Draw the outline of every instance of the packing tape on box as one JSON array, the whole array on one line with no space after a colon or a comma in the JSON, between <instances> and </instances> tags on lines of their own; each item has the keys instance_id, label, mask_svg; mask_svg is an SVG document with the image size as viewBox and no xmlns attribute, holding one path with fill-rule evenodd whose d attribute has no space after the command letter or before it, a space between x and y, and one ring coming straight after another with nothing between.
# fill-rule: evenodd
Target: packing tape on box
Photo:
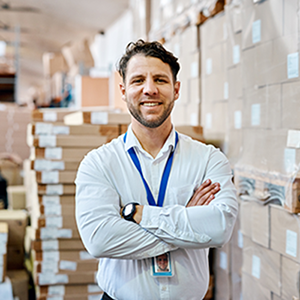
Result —
<instances>
[{"instance_id":1,"label":"packing tape on box","mask_svg":"<svg viewBox=\"0 0 300 300\"><path fill-rule=\"evenodd\" d=\"M38 135L50 135L52 133L52 129L53 125L48 123L38 122L35 125L35 134Z\"/></svg>"},{"instance_id":2,"label":"packing tape on box","mask_svg":"<svg viewBox=\"0 0 300 300\"><path fill-rule=\"evenodd\" d=\"M65 165L64 161L55 161L43 159L36 159L34 162L34 170L39 171L46 171L59 170L63 170L65 169Z\"/></svg>"},{"instance_id":3,"label":"packing tape on box","mask_svg":"<svg viewBox=\"0 0 300 300\"><path fill-rule=\"evenodd\" d=\"M58 262L60 259L60 255L59 251L47 251L43 252L43 262L49 261L53 263L53 261ZM57 244L57 248L58 250L58 246ZM47 250L49 249L44 249Z\"/></svg>"},{"instance_id":4,"label":"packing tape on box","mask_svg":"<svg viewBox=\"0 0 300 300\"><path fill-rule=\"evenodd\" d=\"M48 147L56 147L57 143L56 136L54 135L40 135L38 139L38 141L39 147L43 148Z\"/></svg>"},{"instance_id":5,"label":"packing tape on box","mask_svg":"<svg viewBox=\"0 0 300 300\"><path fill-rule=\"evenodd\" d=\"M53 215L61 216L62 214L62 208L60 204L45 204L44 207L44 213L46 216Z\"/></svg>"},{"instance_id":6,"label":"packing tape on box","mask_svg":"<svg viewBox=\"0 0 300 300\"><path fill-rule=\"evenodd\" d=\"M60 284L66 284L69 282L68 275L64 274L45 273L40 273L39 275L38 273L39 283L41 285L46 285L62 283Z\"/></svg>"},{"instance_id":7,"label":"packing tape on box","mask_svg":"<svg viewBox=\"0 0 300 300\"><path fill-rule=\"evenodd\" d=\"M70 130L69 126L53 126L52 130L52 134L57 135L68 135L70 134Z\"/></svg>"},{"instance_id":8,"label":"packing tape on box","mask_svg":"<svg viewBox=\"0 0 300 300\"><path fill-rule=\"evenodd\" d=\"M44 112L43 115L43 121L48 122L46 121L55 122L57 121L57 113L53 112Z\"/></svg>"},{"instance_id":9,"label":"packing tape on box","mask_svg":"<svg viewBox=\"0 0 300 300\"><path fill-rule=\"evenodd\" d=\"M80 260L89 260L94 259L94 257L90 255L87 251L80 251Z\"/></svg>"},{"instance_id":10,"label":"packing tape on box","mask_svg":"<svg viewBox=\"0 0 300 300\"><path fill-rule=\"evenodd\" d=\"M50 228L44 227L46 228L41 228L41 238L42 240L46 239L50 239L67 238L72 238L72 230L70 229L66 229Z\"/></svg>"},{"instance_id":11,"label":"packing tape on box","mask_svg":"<svg viewBox=\"0 0 300 300\"><path fill-rule=\"evenodd\" d=\"M42 241L42 250L58 250L59 248L59 244L58 240L50 240L48 241Z\"/></svg>"},{"instance_id":12,"label":"packing tape on box","mask_svg":"<svg viewBox=\"0 0 300 300\"><path fill-rule=\"evenodd\" d=\"M91 112L91 124L108 124L108 113L106 112Z\"/></svg>"},{"instance_id":13,"label":"packing tape on box","mask_svg":"<svg viewBox=\"0 0 300 300\"><path fill-rule=\"evenodd\" d=\"M59 172L57 171L42 171L41 174L41 182L44 184L55 184L59 182Z\"/></svg>"},{"instance_id":14,"label":"packing tape on box","mask_svg":"<svg viewBox=\"0 0 300 300\"><path fill-rule=\"evenodd\" d=\"M41 273L57 273L59 272L58 263L54 263L49 261L45 262L42 262L41 265L41 269L42 269Z\"/></svg>"},{"instance_id":15,"label":"packing tape on box","mask_svg":"<svg viewBox=\"0 0 300 300\"><path fill-rule=\"evenodd\" d=\"M60 216L56 217L47 217L45 218L46 222L46 227L49 227L62 228L63 224L63 218Z\"/></svg>"},{"instance_id":16,"label":"packing tape on box","mask_svg":"<svg viewBox=\"0 0 300 300\"><path fill-rule=\"evenodd\" d=\"M88 293L91 293L102 292L102 291L98 285L92 284L94 285L88 285Z\"/></svg>"}]
</instances>

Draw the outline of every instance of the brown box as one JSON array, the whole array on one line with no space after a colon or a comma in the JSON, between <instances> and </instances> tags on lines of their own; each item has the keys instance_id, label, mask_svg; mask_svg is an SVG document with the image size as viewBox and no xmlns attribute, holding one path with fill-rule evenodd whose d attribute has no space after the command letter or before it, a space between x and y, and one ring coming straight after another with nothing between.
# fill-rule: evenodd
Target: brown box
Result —
<instances>
[{"instance_id":1,"label":"brown box","mask_svg":"<svg viewBox=\"0 0 300 300\"><path fill-rule=\"evenodd\" d=\"M246 273L242 273L242 299L245 300L252 300L256 299L263 300L268 300L272 299L271 296L271 291L269 290L265 287L261 285L257 282L254 277Z\"/></svg>"},{"instance_id":2,"label":"brown box","mask_svg":"<svg viewBox=\"0 0 300 300\"><path fill-rule=\"evenodd\" d=\"M79 239L80 237L79 233L77 229L65 228L64 228L63 228L44 227L44 228L33 229L32 228L33 232L32 235L31 233L32 239L40 240L59 239Z\"/></svg>"},{"instance_id":3,"label":"brown box","mask_svg":"<svg viewBox=\"0 0 300 300\"><path fill-rule=\"evenodd\" d=\"M280 274L280 254L274 251L265 248L255 243L248 238L245 237L244 241L243 256L243 264L242 271L252 277L256 281L259 286L262 286L280 296L281 281Z\"/></svg>"},{"instance_id":4,"label":"brown box","mask_svg":"<svg viewBox=\"0 0 300 300\"><path fill-rule=\"evenodd\" d=\"M98 108L99 109L95 109L88 111L80 111L73 113L70 114L64 117L64 123L67 125L80 125L85 124L102 125L109 124L107 125L116 124L129 124L131 121L131 117L129 113L123 113L104 109L102 110Z\"/></svg>"},{"instance_id":5,"label":"brown box","mask_svg":"<svg viewBox=\"0 0 300 300\"><path fill-rule=\"evenodd\" d=\"M282 299L293 299L293 297L295 297L299 298L300 296L299 290L300 278L299 276L300 272L300 264L294 261L283 256L282 259L282 269L281 267L282 273L281 277L282 279Z\"/></svg>"},{"instance_id":6,"label":"brown box","mask_svg":"<svg viewBox=\"0 0 300 300\"><path fill-rule=\"evenodd\" d=\"M33 161L31 161L31 168L32 170L41 171L49 171L60 170L73 171L78 169L80 162L78 161L63 161L40 159L36 159Z\"/></svg>"},{"instance_id":7,"label":"brown box","mask_svg":"<svg viewBox=\"0 0 300 300\"><path fill-rule=\"evenodd\" d=\"M275 205L270 205L271 217L271 249L279 253L288 258L300 263L300 256L299 237L300 233L299 218L298 214L292 214L288 212L283 208Z\"/></svg>"},{"instance_id":8,"label":"brown box","mask_svg":"<svg viewBox=\"0 0 300 300\"><path fill-rule=\"evenodd\" d=\"M95 297L97 299L102 299L103 292L102 294L102 292L98 292L100 293L88 294L66 295L58 298L61 300L89 300L93 299L90 297ZM36 299L38 300L50 300L52 299L47 296L41 296Z\"/></svg>"},{"instance_id":9,"label":"brown box","mask_svg":"<svg viewBox=\"0 0 300 300\"><path fill-rule=\"evenodd\" d=\"M70 113L74 112L74 110L73 109L65 108L45 108L41 109L33 110L31 114L32 120L32 121L37 122L63 122L63 120L64 116Z\"/></svg>"},{"instance_id":10,"label":"brown box","mask_svg":"<svg viewBox=\"0 0 300 300\"><path fill-rule=\"evenodd\" d=\"M8 225L8 247L17 247L22 248L23 246L25 234L26 224L27 226L28 217L26 212L22 210L0 210L0 221L2 222L6 222Z\"/></svg>"},{"instance_id":11,"label":"brown box","mask_svg":"<svg viewBox=\"0 0 300 300\"><path fill-rule=\"evenodd\" d=\"M42 216L38 217L37 222L37 224L34 224L35 217L32 221L32 226L35 228L39 228L46 227L68 229L76 230L77 228L75 217L75 213L74 215L69 215L68 217L56 216Z\"/></svg>"},{"instance_id":12,"label":"brown box","mask_svg":"<svg viewBox=\"0 0 300 300\"><path fill-rule=\"evenodd\" d=\"M225 300L230 300L231 298L231 283L230 285L231 280L231 276L228 272L221 268L216 268L214 273L215 281L215 295L216 299Z\"/></svg>"},{"instance_id":13,"label":"brown box","mask_svg":"<svg viewBox=\"0 0 300 300\"><path fill-rule=\"evenodd\" d=\"M26 187L22 185L20 186L8 186L7 188L8 200L9 204L9 208L15 210L25 209L26 207Z\"/></svg>"},{"instance_id":14,"label":"brown box","mask_svg":"<svg viewBox=\"0 0 300 300\"><path fill-rule=\"evenodd\" d=\"M68 250L84 250L85 248L81 240L79 239L64 239L60 240L49 240L45 241L35 240L31 242L31 248L34 250L38 251L42 251Z\"/></svg>"},{"instance_id":15,"label":"brown box","mask_svg":"<svg viewBox=\"0 0 300 300\"><path fill-rule=\"evenodd\" d=\"M75 202L71 204L62 204L56 205L58 204L52 204L40 205L39 209L41 214L47 216L54 215L66 217L74 216L75 214Z\"/></svg>"},{"instance_id":16,"label":"brown box","mask_svg":"<svg viewBox=\"0 0 300 300\"><path fill-rule=\"evenodd\" d=\"M82 285L78 284L76 285L72 285L66 284L68 285L48 286L36 286L37 294L40 298L43 295L60 295L65 297L68 296L83 296L86 294L90 294L88 295L101 293L102 291L99 286L95 284L86 285Z\"/></svg>"},{"instance_id":17,"label":"brown box","mask_svg":"<svg viewBox=\"0 0 300 300\"><path fill-rule=\"evenodd\" d=\"M81 161L86 154L93 149L95 149L93 147L87 148L64 148L60 147L50 148L46 147L48 148L33 148L32 159L37 159L41 158L54 160L75 161Z\"/></svg>"},{"instance_id":18,"label":"brown box","mask_svg":"<svg viewBox=\"0 0 300 300\"><path fill-rule=\"evenodd\" d=\"M95 260L95 258L90 255L86 250L82 249L77 250L73 249L69 250L51 250L39 251L33 250L31 251L31 255L34 261L39 261L44 262L48 261L49 262L56 262L60 260L84 261Z\"/></svg>"},{"instance_id":19,"label":"brown box","mask_svg":"<svg viewBox=\"0 0 300 300\"><path fill-rule=\"evenodd\" d=\"M38 193L40 196L45 195L61 195L65 196L67 195L72 196L70 195L75 195L75 192L76 188L75 184L38 184Z\"/></svg>"},{"instance_id":20,"label":"brown box","mask_svg":"<svg viewBox=\"0 0 300 300\"><path fill-rule=\"evenodd\" d=\"M96 283L96 272L81 272L69 274L65 274L48 272L46 273L41 273L35 274L34 279L36 283L37 284L42 286L44 285L65 284L89 284Z\"/></svg>"},{"instance_id":21,"label":"brown box","mask_svg":"<svg viewBox=\"0 0 300 300\"><path fill-rule=\"evenodd\" d=\"M74 205L75 203L75 195L66 195L62 196L54 195L42 195L44 196L39 196L39 203L42 205Z\"/></svg>"},{"instance_id":22,"label":"brown box","mask_svg":"<svg viewBox=\"0 0 300 300\"><path fill-rule=\"evenodd\" d=\"M231 265L231 250L230 243L226 243L222 248L217 248L215 254L216 254L215 263L216 267L221 269L225 271L226 273L230 273L231 269L230 267Z\"/></svg>"},{"instance_id":23,"label":"brown box","mask_svg":"<svg viewBox=\"0 0 300 300\"><path fill-rule=\"evenodd\" d=\"M21 270L15 270L13 271L11 270L7 272L7 276L8 276L12 284L13 292L14 297L18 297L18 299L23 300L29 300L29 276L25 269Z\"/></svg>"},{"instance_id":24,"label":"brown box","mask_svg":"<svg viewBox=\"0 0 300 300\"><path fill-rule=\"evenodd\" d=\"M67 260L61 260L57 262L34 262L34 267L35 273L43 273L50 272L63 274L67 274L86 272L96 272L98 269L98 260L82 261L73 261L69 259Z\"/></svg>"},{"instance_id":25,"label":"brown box","mask_svg":"<svg viewBox=\"0 0 300 300\"><path fill-rule=\"evenodd\" d=\"M76 177L77 171L44 171L40 172L36 171L36 177L37 183L42 184L56 184L60 183L65 184L69 184L74 183Z\"/></svg>"},{"instance_id":26,"label":"brown box","mask_svg":"<svg viewBox=\"0 0 300 300\"><path fill-rule=\"evenodd\" d=\"M49 147L53 147L76 148L95 148L100 146L108 142L110 138L103 136L92 136L94 135L88 136L78 136L68 135L64 136L58 135L46 135L42 136L35 136L33 141L33 145L31 146L43 148Z\"/></svg>"}]
</instances>

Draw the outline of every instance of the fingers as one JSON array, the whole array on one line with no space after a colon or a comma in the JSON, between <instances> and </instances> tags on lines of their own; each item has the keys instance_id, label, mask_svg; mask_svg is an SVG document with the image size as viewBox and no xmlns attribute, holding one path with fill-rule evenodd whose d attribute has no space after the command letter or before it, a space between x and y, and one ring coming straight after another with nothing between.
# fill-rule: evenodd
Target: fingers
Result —
<instances>
[{"instance_id":1,"label":"fingers","mask_svg":"<svg viewBox=\"0 0 300 300\"><path fill-rule=\"evenodd\" d=\"M215 197L214 195L220 191L220 184L218 183L212 183L211 180L206 180L195 192L193 196L189 202L187 206L188 207L200 205L208 205Z\"/></svg>"}]
</instances>

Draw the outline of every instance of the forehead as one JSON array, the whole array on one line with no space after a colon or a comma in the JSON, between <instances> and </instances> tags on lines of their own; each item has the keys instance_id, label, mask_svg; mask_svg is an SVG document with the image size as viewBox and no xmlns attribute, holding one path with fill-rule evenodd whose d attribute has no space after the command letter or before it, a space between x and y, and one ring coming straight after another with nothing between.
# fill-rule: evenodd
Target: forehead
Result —
<instances>
[{"instance_id":1,"label":"forehead","mask_svg":"<svg viewBox=\"0 0 300 300\"><path fill-rule=\"evenodd\" d=\"M170 67L169 64L165 63L160 59L155 57L150 56L146 56L139 54L132 56L128 62L127 66L126 75L128 77L136 76L148 73L152 73L153 75L158 74L163 74L167 76L172 76L172 72Z\"/></svg>"}]
</instances>

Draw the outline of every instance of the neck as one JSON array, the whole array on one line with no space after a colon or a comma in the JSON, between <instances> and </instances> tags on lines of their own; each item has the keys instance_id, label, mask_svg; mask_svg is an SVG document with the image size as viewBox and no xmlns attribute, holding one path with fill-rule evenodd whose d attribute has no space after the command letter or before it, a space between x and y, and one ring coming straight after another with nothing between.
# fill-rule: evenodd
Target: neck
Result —
<instances>
[{"instance_id":1,"label":"neck","mask_svg":"<svg viewBox=\"0 0 300 300\"><path fill-rule=\"evenodd\" d=\"M155 158L163 146L169 135L172 129L172 125L170 121L168 122L164 122L160 127L156 128L148 128L144 126L139 123L133 121L132 124L132 129L144 150L148 152L153 158Z\"/></svg>"}]
</instances>

